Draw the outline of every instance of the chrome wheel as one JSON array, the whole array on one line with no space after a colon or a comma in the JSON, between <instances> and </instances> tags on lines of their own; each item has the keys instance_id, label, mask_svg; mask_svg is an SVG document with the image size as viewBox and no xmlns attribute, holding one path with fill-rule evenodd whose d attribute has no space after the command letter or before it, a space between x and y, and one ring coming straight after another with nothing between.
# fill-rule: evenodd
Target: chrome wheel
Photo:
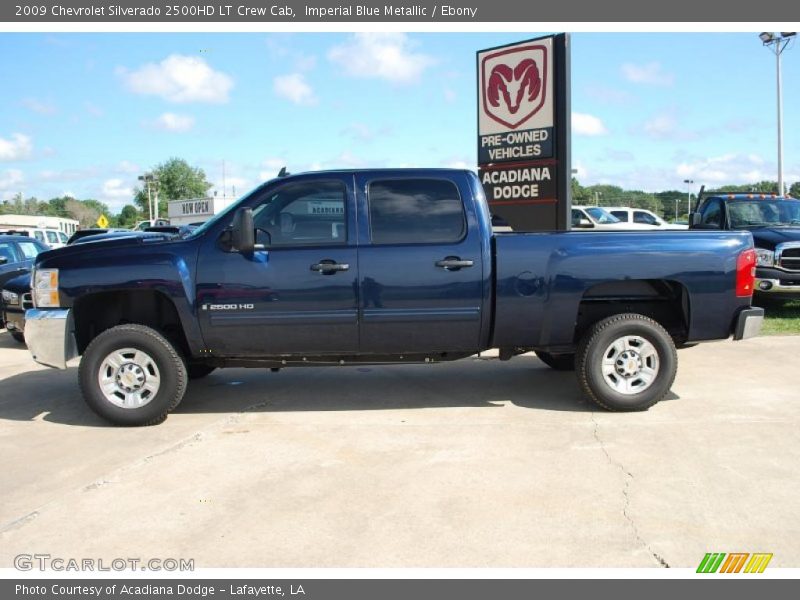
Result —
<instances>
[{"instance_id":1,"label":"chrome wheel","mask_svg":"<svg viewBox=\"0 0 800 600\"><path fill-rule=\"evenodd\" d=\"M659 371L659 355L653 344L643 337L636 335L628 335L616 339L607 347L603 355L602 366L603 381L612 389L621 394L628 395L637 394L648 389L657 378Z\"/></svg>"},{"instance_id":2,"label":"chrome wheel","mask_svg":"<svg viewBox=\"0 0 800 600\"><path fill-rule=\"evenodd\" d=\"M127 409L139 408L149 403L157 395L161 382L159 370L153 358L143 351L132 348L125 348L112 351L102 362L98 372L98 380L100 389L107 400L116 406Z\"/></svg>"}]
</instances>

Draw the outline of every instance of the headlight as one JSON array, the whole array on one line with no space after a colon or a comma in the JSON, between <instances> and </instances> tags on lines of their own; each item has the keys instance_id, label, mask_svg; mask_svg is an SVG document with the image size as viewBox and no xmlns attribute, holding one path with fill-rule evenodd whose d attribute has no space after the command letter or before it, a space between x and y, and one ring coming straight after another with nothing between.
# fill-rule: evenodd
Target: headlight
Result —
<instances>
[{"instance_id":1,"label":"headlight","mask_svg":"<svg viewBox=\"0 0 800 600\"><path fill-rule=\"evenodd\" d=\"M756 262L757 266L774 266L774 252L770 250L755 248L756 256Z\"/></svg>"},{"instance_id":2,"label":"headlight","mask_svg":"<svg viewBox=\"0 0 800 600\"><path fill-rule=\"evenodd\" d=\"M38 308L50 308L59 306L59 274L58 269L37 269L33 271L32 292L34 305Z\"/></svg>"},{"instance_id":3,"label":"headlight","mask_svg":"<svg viewBox=\"0 0 800 600\"><path fill-rule=\"evenodd\" d=\"M8 290L2 290L2 299L5 304L10 305L17 305L19 302L19 296L15 293Z\"/></svg>"}]
</instances>

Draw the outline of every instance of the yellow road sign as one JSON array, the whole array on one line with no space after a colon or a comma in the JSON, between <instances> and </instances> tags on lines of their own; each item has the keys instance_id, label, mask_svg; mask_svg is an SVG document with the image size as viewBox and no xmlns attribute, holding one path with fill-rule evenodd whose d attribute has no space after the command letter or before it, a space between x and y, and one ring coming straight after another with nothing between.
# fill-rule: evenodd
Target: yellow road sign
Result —
<instances>
[{"instance_id":1,"label":"yellow road sign","mask_svg":"<svg viewBox=\"0 0 800 600\"><path fill-rule=\"evenodd\" d=\"M109 222L105 215L101 214L97 220L96 225L101 228L107 228L109 224Z\"/></svg>"}]
</instances>

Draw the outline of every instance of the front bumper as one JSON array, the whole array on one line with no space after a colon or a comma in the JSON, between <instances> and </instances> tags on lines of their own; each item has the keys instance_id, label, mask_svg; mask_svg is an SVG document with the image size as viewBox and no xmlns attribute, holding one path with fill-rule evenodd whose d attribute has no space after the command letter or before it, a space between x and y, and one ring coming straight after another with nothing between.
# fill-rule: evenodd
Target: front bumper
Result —
<instances>
[{"instance_id":1,"label":"front bumper","mask_svg":"<svg viewBox=\"0 0 800 600\"><path fill-rule=\"evenodd\" d=\"M742 310L738 315L734 328L734 334L733 339L736 341L746 339L757 336L760 332L762 327L764 316L764 309L757 307L751 307Z\"/></svg>"},{"instance_id":2,"label":"front bumper","mask_svg":"<svg viewBox=\"0 0 800 600\"><path fill-rule=\"evenodd\" d=\"M78 356L72 313L70 309L52 309L46 310L33 308L26 311L25 316L25 333L26 343L35 361L44 365L61 369L66 369L66 362Z\"/></svg>"},{"instance_id":3,"label":"front bumper","mask_svg":"<svg viewBox=\"0 0 800 600\"><path fill-rule=\"evenodd\" d=\"M18 307L11 308L7 306L3 314L3 320L8 331L12 331L22 333L24 332L25 319L23 311L17 309Z\"/></svg>"},{"instance_id":4,"label":"front bumper","mask_svg":"<svg viewBox=\"0 0 800 600\"><path fill-rule=\"evenodd\" d=\"M795 297L800 298L800 281L788 281L781 279L756 278L754 287L756 294L773 295L779 295L782 297Z\"/></svg>"}]
</instances>

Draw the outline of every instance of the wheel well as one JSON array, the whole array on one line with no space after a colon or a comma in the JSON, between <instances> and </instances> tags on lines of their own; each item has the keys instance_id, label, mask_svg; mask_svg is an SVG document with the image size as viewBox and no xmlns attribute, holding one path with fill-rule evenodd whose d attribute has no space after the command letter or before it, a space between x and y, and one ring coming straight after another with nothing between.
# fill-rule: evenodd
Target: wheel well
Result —
<instances>
[{"instance_id":1,"label":"wheel well","mask_svg":"<svg viewBox=\"0 0 800 600\"><path fill-rule=\"evenodd\" d=\"M587 289L582 298L579 308L574 339L576 343L593 324L612 315L625 312L639 313L649 317L661 324L678 344L682 344L688 339L689 323L689 300L686 288L680 283L669 280L624 280L598 284Z\"/></svg>"},{"instance_id":2,"label":"wheel well","mask_svg":"<svg viewBox=\"0 0 800 600\"><path fill-rule=\"evenodd\" d=\"M79 354L83 354L86 348L95 337L104 331L118 325L133 323L148 326L162 333L183 355L188 355L188 345L176 307L168 297L161 292L153 290L127 290L123 291L94 293L84 296L75 301L74 310L75 334Z\"/></svg>"}]
</instances>

